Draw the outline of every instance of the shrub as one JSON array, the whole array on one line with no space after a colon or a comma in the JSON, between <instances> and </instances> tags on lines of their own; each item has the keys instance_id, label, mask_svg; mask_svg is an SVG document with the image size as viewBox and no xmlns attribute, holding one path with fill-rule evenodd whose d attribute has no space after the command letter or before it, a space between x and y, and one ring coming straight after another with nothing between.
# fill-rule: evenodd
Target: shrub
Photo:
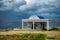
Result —
<instances>
[{"instance_id":1,"label":"shrub","mask_svg":"<svg viewBox=\"0 0 60 40\"><path fill-rule=\"evenodd\" d=\"M46 40L46 35L42 34L40 34L36 36L35 40Z\"/></svg>"},{"instance_id":2,"label":"shrub","mask_svg":"<svg viewBox=\"0 0 60 40\"><path fill-rule=\"evenodd\" d=\"M46 39L51 40L56 40L56 38L54 37L49 37Z\"/></svg>"},{"instance_id":3,"label":"shrub","mask_svg":"<svg viewBox=\"0 0 60 40\"><path fill-rule=\"evenodd\" d=\"M52 29L50 30L52 31L58 31L58 28L54 28Z\"/></svg>"}]
</instances>

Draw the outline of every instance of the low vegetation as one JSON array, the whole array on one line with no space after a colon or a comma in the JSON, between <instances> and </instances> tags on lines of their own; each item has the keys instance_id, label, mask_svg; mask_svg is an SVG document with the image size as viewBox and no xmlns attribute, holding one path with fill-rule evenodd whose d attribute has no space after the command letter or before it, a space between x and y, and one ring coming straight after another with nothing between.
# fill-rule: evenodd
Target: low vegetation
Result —
<instances>
[{"instance_id":1,"label":"low vegetation","mask_svg":"<svg viewBox=\"0 0 60 40\"><path fill-rule=\"evenodd\" d=\"M47 37L48 40L58 40L54 37Z\"/></svg>"},{"instance_id":2,"label":"low vegetation","mask_svg":"<svg viewBox=\"0 0 60 40\"><path fill-rule=\"evenodd\" d=\"M48 39L51 40L49 39L53 40L51 39L55 40L55 36L54 38L52 37L47 37L47 35L43 34L23 34L19 35L0 35L0 40L44 40Z\"/></svg>"},{"instance_id":3,"label":"low vegetation","mask_svg":"<svg viewBox=\"0 0 60 40\"><path fill-rule=\"evenodd\" d=\"M60 27L54 27L54 28L49 31L60 31Z\"/></svg>"},{"instance_id":4,"label":"low vegetation","mask_svg":"<svg viewBox=\"0 0 60 40\"><path fill-rule=\"evenodd\" d=\"M4 30L0 30L0 40L60 40L60 27L56 27L58 28L54 28L49 31L39 31L35 30L27 31L22 30L16 31L8 30L10 29ZM27 33L27 34L26 35L26 33ZM47 37L47 35L48 35L48 36Z\"/></svg>"}]
</instances>

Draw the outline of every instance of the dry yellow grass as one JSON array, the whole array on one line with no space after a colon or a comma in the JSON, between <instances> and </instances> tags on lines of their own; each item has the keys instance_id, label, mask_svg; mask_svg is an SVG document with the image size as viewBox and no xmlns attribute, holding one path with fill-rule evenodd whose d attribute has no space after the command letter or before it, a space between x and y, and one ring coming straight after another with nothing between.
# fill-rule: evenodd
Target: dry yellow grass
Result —
<instances>
[{"instance_id":1,"label":"dry yellow grass","mask_svg":"<svg viewBox=\"0 0 60 40\"><path fill-rule=\"evenodd\" d=\"M35 31L31 30L33 31L27 31L20 30L16 31L8 31L0 32L0 35L8 35L19 34L17 35L22 34L34 33L38 33L47 34L48 36L52 36L60 34L60 32L58 31L39 31L33 30Z\"/></svg>"},{"instance_id":2,"label":"dry yellow grass","mask_svg":"<svg viewBox=\"0 0 60 40\"><path fill-rule=\"evenodd\" d=\"M59 40L60 40L60 31L36 31L38 30L27 31L21 30L15 31L11 30L13 31L8 31L0 32L0 35L15 35L13 34L17 35L26 34L32 34L30 33L35 34L45 34L49 37L55 37Z\"/></svg>"}]
</instances>

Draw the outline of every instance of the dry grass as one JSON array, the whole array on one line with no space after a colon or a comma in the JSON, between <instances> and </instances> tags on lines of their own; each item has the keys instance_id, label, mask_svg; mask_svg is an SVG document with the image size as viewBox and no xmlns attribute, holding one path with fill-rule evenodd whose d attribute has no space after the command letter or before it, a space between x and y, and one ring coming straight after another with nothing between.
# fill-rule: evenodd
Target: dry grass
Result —
<instances>
[{"instance_id":1,"label":"dry grass","mask_svg":"<svg viewBox=\"0 0 60 40\"><path fill-rule=\"evenodd\" d=\"M11 30L13 31L8 31L0 32L0 35L16 35L27 34L45 34L49 37L56 37L58 39L56 40L60 40L60 31L35 31L37 30L27 31L21 30L15 31Z\"/></svg>"}]
</instances>

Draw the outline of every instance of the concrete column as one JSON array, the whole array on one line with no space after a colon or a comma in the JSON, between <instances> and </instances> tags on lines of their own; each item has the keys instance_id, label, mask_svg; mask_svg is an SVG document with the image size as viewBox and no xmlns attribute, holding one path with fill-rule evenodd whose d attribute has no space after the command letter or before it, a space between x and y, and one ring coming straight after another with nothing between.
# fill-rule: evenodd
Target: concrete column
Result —
<instances>
[{"instance_id":1,"label":"concrete column","mask_svg":"<svg viewBox=\"0 0 60 40\"><path fill-rule=\"evenodd\" d=\"M34 29L34 19L33 21L33 31Z\"/></svg>"},{"instance_id":2,"label":"concrete column","mask_svg":"<svg viewBox=\"0 0 60 40\"><path fill-rule=\"evenodd\" d=\"M49 29L49 19L47 22L47 32Z\"/></svg>"},{"instance_id":3,"label":"concrete column","mask_svg":"<svg viewBox=\"0 0 60 40\"><path fill-rule=\"evenodd\" d=\"M22 20L22 31L23 29L23 25L24 25Z\"/></svg>"}]
</instances>

